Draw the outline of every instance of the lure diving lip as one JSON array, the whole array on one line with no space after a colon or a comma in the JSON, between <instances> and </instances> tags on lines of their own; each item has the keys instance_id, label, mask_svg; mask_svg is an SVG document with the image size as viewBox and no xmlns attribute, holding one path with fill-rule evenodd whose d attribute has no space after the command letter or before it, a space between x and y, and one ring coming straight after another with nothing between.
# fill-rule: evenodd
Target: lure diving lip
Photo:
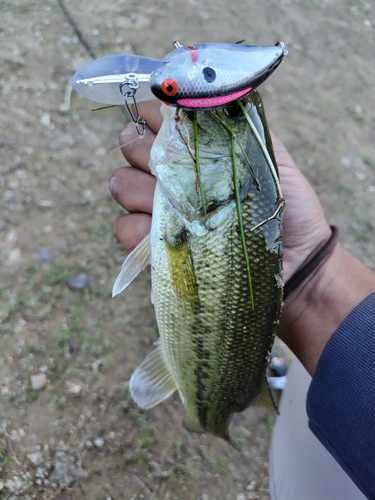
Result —
<instances>
[{"instance_id":1,"label":"lure diving lip","mask_svg":"<svg viewBox=\"0 0 375 500\"><path fill-rule=\"evenodd\" d=\"M120 85L125 81L131 81L136 80L139 84L137 91L137 101L148 101L156 98L151 91L149 83L150 75L162 64L161 60L129 54L106 56L87 63L76 72L72 79L73 88L84 97L100 103L119 105L124 105L124 96L120 90Z\"/></svg>"},{"instance_id":2,"label":"lure diving lip","mask_svg":"<svg viewBox=\"0 0 375 500\"><path fill-rule=\"evenodd\" d=\"M261 84L278 66L288 52L283 42L279 42L272 46L257 46L238 44L216 43L208 43L185 47L175 41L175 49L160 60L130 54L105 56L90 62L78 70L73 77L72 84L76 91L87 98L102 103L123 105L124 101L124 91L130 83L129 90L135 83L137 103L157 98L170 105L186 109L207 109L228 104L243 96Z\"/></svg>"}]
</instances>

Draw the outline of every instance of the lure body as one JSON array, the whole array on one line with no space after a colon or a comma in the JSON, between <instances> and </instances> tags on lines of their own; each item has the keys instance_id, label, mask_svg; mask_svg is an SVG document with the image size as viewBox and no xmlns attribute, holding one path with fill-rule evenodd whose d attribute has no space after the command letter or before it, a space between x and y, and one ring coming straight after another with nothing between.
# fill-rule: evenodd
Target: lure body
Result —
<instances>
[{"instance_id":1,"label":"lure body","mask_svg":"<svg viewBox=\"0 0 375 500\"><path fill-rule=\"evenodd\" d=\"M278 66L287 52L283 43L279 42L273 46L254 46L238 44L209 43L183 47L176 43L177 48L160 60L130 54L106 56L90 62L78 70L71 81L75 90L86 98L102 103L123 105L127 83L130 89L137 86L135 94L137 102L147 101L157 98L170 105L186 109L207 109L225 105L243 96L261 84Z\"/></svg>"},{"instance_id":2,"label":"lure body","mask_svg":"<svg viewBox=\"0 0 375 500\"><path fill-rule=\"evenodd\" d=\"M209 43L186 47L181 47L173 51L164 57L163 64L154 71L150 77L150 84L152 92L162 101L172 105L186 109L200 109L211 108L225 105L243 96L261 84L278 66L286 53L285 46L281 42L273 46L251 46L239 44Z\"/></svg>"}]
</instances>

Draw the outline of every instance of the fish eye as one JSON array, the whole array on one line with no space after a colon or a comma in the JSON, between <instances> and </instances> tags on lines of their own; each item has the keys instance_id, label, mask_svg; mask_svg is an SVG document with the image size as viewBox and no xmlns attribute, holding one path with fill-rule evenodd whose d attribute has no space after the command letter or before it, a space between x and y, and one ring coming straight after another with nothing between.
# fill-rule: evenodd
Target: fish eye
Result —
<instances>
[{"instance_id":1,"label":"fish eye","mask_svg":"<svg viewBox=\"0 0 375 500\"><path fill-rule=\"evenodd\" d=\"M178 90L178 85L176 81L174 79L170 78L166 78L161 84L161 88L164 94L168 96L175 96Z\"/></svg>"},{"instance_id":2,"label":"fish eye","mask_svg":"<svg viewBox=\"0 0 375 500\"><path fill-rule=\"evenodd\" d=\"M202 70L205 80L210 83L214 81L216 78L216 73L213 68L207 67L206 67Z\"/></svg>"}]
</instances>

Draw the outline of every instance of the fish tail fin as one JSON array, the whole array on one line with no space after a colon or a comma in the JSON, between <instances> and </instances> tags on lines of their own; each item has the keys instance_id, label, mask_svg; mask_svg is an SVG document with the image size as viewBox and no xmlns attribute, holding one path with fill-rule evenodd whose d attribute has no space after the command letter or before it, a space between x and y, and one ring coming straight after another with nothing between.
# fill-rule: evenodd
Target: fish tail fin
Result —
<instances>
[{"instance_id":1,"label":"fish tail fin","mask_svg":"<svg viewBox=\"0 0 375 500\"><path fill-rule=\"evenodd\" d=\"M174 378L167 365L164 350L161 342L156 349L150 353L134 372L129 383L129 390L132 397L136 404L142 408L147 409L155 406L172 395L177 388Z\"/></svg>"},{"instance_id":2,"label":"fish tail fin","mask_svg":"<svg viewBox=\"0 0 375 500\"><path fill-rule=\"evenodd\" d=\"M272 393L270 388L266 377L264 377L263 382L262 381L260 392L255 402L256 405L270 410L274 410L279 414L278 408L276 404Z\"/></svg>"}]
</instances>

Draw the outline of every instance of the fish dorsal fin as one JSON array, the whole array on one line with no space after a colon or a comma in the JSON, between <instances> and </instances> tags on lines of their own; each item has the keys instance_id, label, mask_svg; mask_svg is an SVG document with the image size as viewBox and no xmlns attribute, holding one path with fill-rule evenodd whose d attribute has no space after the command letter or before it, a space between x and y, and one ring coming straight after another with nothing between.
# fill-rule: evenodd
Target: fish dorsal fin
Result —
<instances>
[{"instance_id":1,"label":"fish dorsal fin","mask_svg":"<svg viewBox=\"0 0 375 500\"><path fill-rule=\"evenodd\" d=\"M120 272L113 286L112 293L112 297L114 297L123 291L147 265L149 265L151 261L151 254L150 235L148 234L128 256L123 264Z\"/></svg>"},{"instance_id":2,"label":"fish dorsal fin","mask_svg":"<svg viewBox=\"0 0 375 500\"><path fill-rule=\"evenodd\" d=\"M278 408L274 400L271 390L270 390L266 376L265 376L262 382L260 392L255 402L256 405L270 410L275 410L278 414Z\"/></svg>"},{"instance_id":3,"label":"fish dorsal fin","mask_svg":"<svg viewBox=\"0 0 375 500\"><path fill-rule=\"evenodd\" d=\"M141 364L137 368L134 372L130 380L129 385L130 394L138 406L145 409L151 408L171 396L177 388L173 377L166 363L164 350L162 344L159 344L157 348L149 354Z\"/></svg>"}]
</instances>

